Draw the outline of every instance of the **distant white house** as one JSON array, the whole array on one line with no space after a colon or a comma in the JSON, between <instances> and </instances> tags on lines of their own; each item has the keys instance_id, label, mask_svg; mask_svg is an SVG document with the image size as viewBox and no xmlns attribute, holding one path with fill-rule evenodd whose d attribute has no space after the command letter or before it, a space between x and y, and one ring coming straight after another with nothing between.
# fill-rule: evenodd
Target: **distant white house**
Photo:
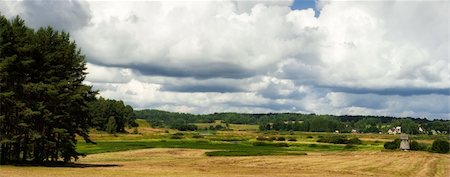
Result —
<instances>
[{"instance_id":1,"label":"distant white house","mask_svg":"<svg viewBox=\"0 0 450 177\"><path fill-rule=\"evenodd\" d=\"M400 134L401 132L401 127L399 126L392 128L388 130L388 134Z\"/></svg>"},{"instance_id":2,"label":"distant white house","mask_svg":"<svg viewBox=\"0 0 450 177\"><path fill-rule=\"evenodd\" d=\"M424 129L421 127L418 128L419 132L424 132Z\"/></svg>"}]
</instances>

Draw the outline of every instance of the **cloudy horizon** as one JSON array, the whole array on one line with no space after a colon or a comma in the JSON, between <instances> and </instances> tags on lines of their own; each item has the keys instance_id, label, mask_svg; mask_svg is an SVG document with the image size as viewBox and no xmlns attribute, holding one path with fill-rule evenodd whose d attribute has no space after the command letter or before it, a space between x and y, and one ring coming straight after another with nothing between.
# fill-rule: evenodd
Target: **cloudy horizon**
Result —
<instances>
[{"instance_id":1,"label":"cloudy horizon","mask_svg":"<svg viewBox=\"0 0 450 177\"><path fill-rule=\"evenodd\" d=\"M223 0L219 1L76 1L26 1L0 1L0 13L9 18L19 15L31 27L51 26L59 30L68 31L86 57L88 74L85 83L99 90L102 97L121 100L137 109L155 109L193 113L236 112L254 113L287 112L345 115L370 115L450 119L449 1L316 1L312 0L250 1Z\"/></svg>"}]
</instances>

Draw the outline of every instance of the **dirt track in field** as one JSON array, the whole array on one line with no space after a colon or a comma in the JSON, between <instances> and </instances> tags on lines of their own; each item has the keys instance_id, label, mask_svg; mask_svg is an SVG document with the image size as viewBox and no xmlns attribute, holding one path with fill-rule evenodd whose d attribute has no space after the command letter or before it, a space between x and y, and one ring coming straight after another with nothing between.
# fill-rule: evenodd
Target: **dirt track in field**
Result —
<instances>
[{"instance_id":1,"label":"dirt track in field","mask_svg":"<svg viewBox=\"0 0 450 177\"><path fill-rule=\"evenodd\" d=\"M205 150L179 149L144 149L123 152L107 153L91 155L78 161L80 163L100 166L80 168L56 167L32 167L0 166L0 177L41 176L45 177L52 176L75 177L98 176L102 177L129 176L189 176L193 177L204 176L218 177L223 176L259 176L315 176L319 177L336 176L381 176L385 177L392 176L416 176L420 177L437 176L450 177L450 155L435 154L424 152L377 152L373 151L357 152L338 152L310 153L305 156L261 156L239 157L208 157L204 155Z\"/></svg>"}]
</instances>

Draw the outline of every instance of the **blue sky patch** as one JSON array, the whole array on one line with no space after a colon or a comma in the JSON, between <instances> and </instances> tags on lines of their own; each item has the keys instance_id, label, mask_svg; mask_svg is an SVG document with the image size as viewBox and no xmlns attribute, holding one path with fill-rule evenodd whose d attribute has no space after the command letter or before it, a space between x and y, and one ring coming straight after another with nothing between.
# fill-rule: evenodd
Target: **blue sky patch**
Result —
<instances>
[{"instance_id":1,"label":"blue sky patch","mask_svg":"<svg viewBox=\"0 0 450 177\"><path fill-rule=\"evenodd\" d=\"M299 10L311 8L315 11L315 17L318 17L320 15L320 11L318 10L316 6L316 1L318 0L295 0L292 6L291 5L291 9L295 10Z\"/></svg>"}]
</instances>

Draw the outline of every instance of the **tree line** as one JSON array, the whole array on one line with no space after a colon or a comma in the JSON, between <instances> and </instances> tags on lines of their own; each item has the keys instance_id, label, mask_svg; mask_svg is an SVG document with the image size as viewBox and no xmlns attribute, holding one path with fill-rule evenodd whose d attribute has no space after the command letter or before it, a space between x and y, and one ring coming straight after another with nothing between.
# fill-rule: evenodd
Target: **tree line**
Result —
<instances>
[{"instance_id":1,"label":"tree line","mask_svg":"<svg viewBox=\"0 0 450 177\"><path fill-rule=\"evenodd\" d=\"M125 105L123 101L114 100L110 99L106 99L101 97L100 98L90 102L88 106L90 110L91 126L101 131L105 131L109 133L125 133L125 127L136 127L138 126L135 121L136 117L133 111L133 108L129 105Z\"/></svg>"},{"instance_id":2,"label":"tree line","mask_svg":"<svg viewBox=\"0 0 450 177\"><path fill-rule=\"evenodd\" d=\"M223 123L234 124L249 124L258 125L261 131L273 130L282 131L300 131L323 132L333 132L337 130L341 132L350 132L353 130L364 133L371 133L386 132L389 128L401 126L404 133L413 134L424 133L419 131L419 127L426 131L435 130L442 133L449 132L450 121L446 120L429 120L425 118L402 118L382 116L352 116L346 115L340 116L292 113L277 113L257 114L235 113L219 113L198 115L194 114L170 112L157 110L140 110L135 112L137 117L145 119L154 127L160 127L175 128L183 126L194 126L193 123L212 123L217 120L221 120Z\"/></svg>"},{"instance_id":3,"label":"tree line","mask_svg":"<svg viewBox=\"0 0 450 177\"><path fill-rule=\"evenodd\" d=\"M94 128L111 132L124 132L124 127L130 125L135 127L133 109L129 106L125 106L122 101L96 99L97 91L93 91L92 87L83 84L86 74L86 65L85 56L82 55L75 42L70 40L69 33L57 31L50 27L42 28L35 30L27 27L24 21L18 17L10 20L0 15L0 164L29 162L38 163L57 161L67 162L78 159L81 154L76 151L77 136L82 137L87 143L94 143L89 138L89 129Z\"/></svg>"}]
</instances>

